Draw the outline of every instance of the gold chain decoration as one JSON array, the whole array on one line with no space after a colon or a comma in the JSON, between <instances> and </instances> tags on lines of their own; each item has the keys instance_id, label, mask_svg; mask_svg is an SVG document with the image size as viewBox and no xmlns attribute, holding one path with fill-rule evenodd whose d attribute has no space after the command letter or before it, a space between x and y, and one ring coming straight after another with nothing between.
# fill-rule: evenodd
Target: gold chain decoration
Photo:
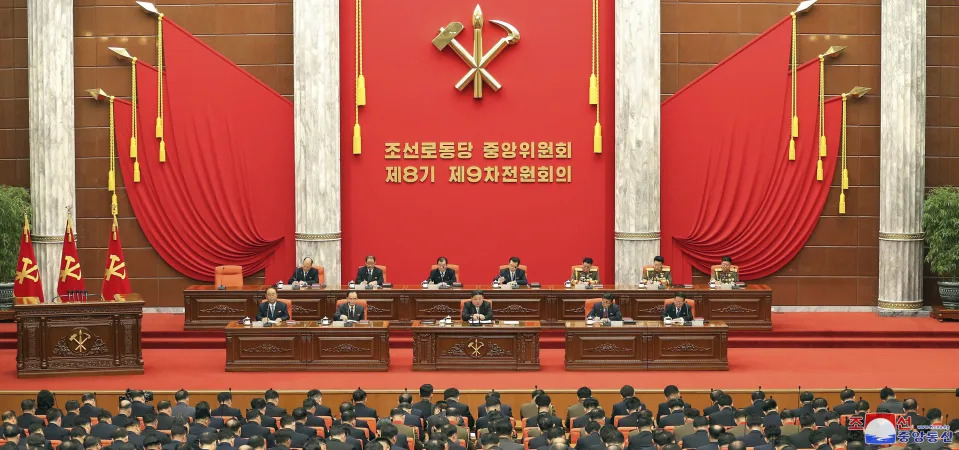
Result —
<instances>
[{"instance_id":1,"label":"gold chain decoration","mask_svg":"<svg viewBox=\"0 0 959 450\"><path fill-rule=\"evenodd\" d=\"M819 147L816 177L817 181L823 181L824 176L823 171L823 163L822 158L826 156L826 140L824 126L824 77L825 55L819 54L819 83L818 106L819 110L818 119L819 141Z\"/></svg>"},{"instance_id":2,"label":"gold chain decoration","mask_svg":"<svg viewBox=\"0 0 959 450\"><path fill-rule=\"evenodd\" d=\"M839 203L839 214L846 214L845 192L849 187L847 164L847 109L847 98L848 94L843 93L841 97L842 104L841 145L841 187Z\"/></svg>"},{"instance_id":3,"label":"gold chain decoration","mask_svg":"<svg viewBox=\"0 0 959 450\"><path fill-rule=\"evenodd\" d=\"M116 147L115 144L115 121L114 96L109 96L109 155L110 159L108 177L108 191L112 193L111 198L111 213L115 216L117 213L118 207L116 191L115 174Z\"/></svg>"},{"instance_id":4,"label":"gold chain decoration","mask_svg":"<svg viewBox=\"0 0 959 450\"><path fill-rule=\"evenodd\" d=\"M164 14L159 13L157 23L157 74L158 92L157 107L156 130L156 137L160 139L159 148L159 162L166 162L166 150L164 137L163 110L163 39L162 29Z\"/></svg>"},{"instance_id":5,"label":"gold chain decoration","mask_svg":"<svg viewBox=\"0 0 959 450\"><path fill-rule=\"evenodd\" d=\"M596 109L596 122L594 128L594 153L598 154L602 153L603 138L602 137L602 128L600 122L600 101L599 88L600 66L600 23L599 19L600 9L600 4L599 0L593 0L593 72L595 76L595 103L593 100L593 78L591 75L590 103L595 105Z\"/></svg>"},{"instance_id":6,"label":"gold chain decoration","mask_svg":"<svg viewBox=\"0 0 959 450\"><path fill-rule=\"evenodd\" d=\"M591 74L589 80L589 105L598 105L599 100L598 79L596 73L596 66L597 54L596 50L597 30L598 0L592 0L591 45Z\"/></svg>"},{"instance_id":7,"label":"gold chain decoration","mask_svg":"<svg viewBox=\"0 0 959 450\"><path fill-rule=\"evenodd\" d=\"M354 50L355 62L355 78L356 82L355 103L355 120L353 132L353 155L360 155L362 150L361 129L359 122L359 106L366 106L366 97L365 76L363 75L362 58L362 0L356 0L355 5L355 46Z\"/></svg>"},{"instance_id":8,"label":"gold chain decoration","mask_svg":"<svg viewBox=\"0 0 959 450\"><path fill-rule=\"evenodd\" d=\"M132 113L131 124L130 153L130 157L134 159L134 182L140 182L140 169L138 160L137 143L138 128L137 123L137 114L138 110L137 101L137 78L136 71L137 57L131 58L131 109Z\"/></svg>"},{"instance_id":9,"label":"gold chain decoration","mask_svg":"<svg viewBox=\"0 0 959 450\"><path fill-rule=\"evenodd\" d=\"M788 156L790 161L796 160L795 140L799 134L799 130L797 104L797 66L798 62L797 53L797 19L796 12L790 12L792 24L791 48L791 133Z\"/></svg>"}]
</instances>

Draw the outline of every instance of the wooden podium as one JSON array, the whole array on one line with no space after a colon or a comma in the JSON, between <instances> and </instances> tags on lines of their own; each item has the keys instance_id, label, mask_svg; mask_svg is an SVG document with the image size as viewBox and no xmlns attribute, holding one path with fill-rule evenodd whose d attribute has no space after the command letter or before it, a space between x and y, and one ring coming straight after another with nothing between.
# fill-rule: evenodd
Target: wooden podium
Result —
<instances>
[{"instance_id":1,"label":"wooden podium","mask_svg":"<svg viewBox=\"0 0 959 450\"><path fill-rule=\"evenodd\" d=\"M141 342L141 325L143 301L127 301L118 302L58 303L14 305L18 341L17 352L17 373L20 378L35 377L118 374L143 374L143 364Z\"/></svg>"}]
</instances>

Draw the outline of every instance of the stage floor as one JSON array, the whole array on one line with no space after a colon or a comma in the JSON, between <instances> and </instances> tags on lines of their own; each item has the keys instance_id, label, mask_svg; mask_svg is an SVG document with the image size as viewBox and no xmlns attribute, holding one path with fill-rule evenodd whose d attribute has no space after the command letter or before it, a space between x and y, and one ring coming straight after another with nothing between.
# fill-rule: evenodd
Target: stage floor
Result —
<instances>
[{"instance_id":1,"label":"stage floor","mask_svg":"<svg viewBox=\"0 0 959 450\"><path fill-rule=\"evenodd\" d=\"M201 349L144 350L145 375L134 375L33 379L16 379L15 350L0 350L0 386L17 390L115 390L130 386L162 390L178 390L263 389L264 383L276 389L311 389L322 383L323 389L389 389L416 388L425 381L441 386L454 384L461 389L528 389L534 385L547 389L564 389L582 385L585 378L593 389L618 389L626 381L638 389L659 389L668 384L679 384L685 389L708 389L715 386L748 389L760 384L766 389L792 389L799 385L813 389L852 385L862 388L880 388L887 385L920 388L955 388L955 377L946 375L959 373L959 360L955 349L729 349L729 371L707 372L566 372L563 365L564 350L558 349L541 350L541 371L520 373L500 371L480 372L453 371L449 372L413 372L411 349L392 349L389 373L358 373L354 372L224 373L225 355L223 350ZM920 376L916 374L927 374L939 376Z\"/></svg>"}]
</instances>

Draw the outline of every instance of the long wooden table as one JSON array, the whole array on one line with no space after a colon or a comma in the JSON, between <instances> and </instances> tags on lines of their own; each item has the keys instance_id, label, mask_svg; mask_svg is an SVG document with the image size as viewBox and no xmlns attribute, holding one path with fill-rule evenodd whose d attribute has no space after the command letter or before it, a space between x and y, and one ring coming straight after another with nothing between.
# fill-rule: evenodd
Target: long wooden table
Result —
<instances>
[{"instance_id":1,"label":"long wooden table","mask_svg":"<svg viewBox=\"0 0 959 450\"><path fill-rule=\"evenodd\" d=\"M267 327L256 327L233 322L225 326L226 342L226 371L387 371L390 359L389 350L389 323L385 321L373 321L366 323L357 323L350 327L335 327L331 325L321 325L314 321L298 321Z\"/></svg>"},{"instance_id":2,"label":"long wooden table","mask_svg":"<svg viewBox=\"0 0 959 450\"><path fill-rule=\"evenodd\" d=\"M359 298L368 301L368 319L389 321L392 328L409 329L414 320L439 319L449 315L457 318L460 313L460 301L469 297L471 289L481 289L492 303L496 319L503 320L539 320L544 328L563 329L565 321L585 319L584 300L612 293L625 316L640 320L659 320L664 307L664 301L680 291L696 302L696 316L712 321L721 319L733 330L768 330L772 328L771 316L772 292L766 285L749 285L742 289L726 290L710 289L707 285L665 290L648 290L630 286L608 286L603 289L579 290L553 286L504 290L481 286L469 286L463 289L426 290L418 286L406 286L384 289L359 291ZM230 321L255 316L258 302L264 298L267 285L257 285L221 290L205 285L184 289L185 329L220 329ZM295 319L316 320L334 315L336 301L345 298L348 291L344 286L295 290L281 289L278 297L292 300L291 314Z\"/></svg>"},{"instance_id":3,"label":"long wooden table","mask_svg":"<svg viewBox=\"0 0 959 450\"><path fill-rule=\"evenodd\" d=\"M448 325L424 324L416 319L412 324L413 344L413 370L536 370L540 369L539 354L539 342L541 325L539 321L520 321L518 325L506 325L501 322L489 325L473 326L461 321L454 321Z\"/></svg>"},{"instance_id":4,"label":"long wooden table","mask_svg":"<svg viewBox=\"0 0 959 450\"><path fill-rule=\"evenodd\" d=\"M713 321L702 326L678 325L665 325L660 321L637 321L635 325L625 325L621 327L602 326L581 321L566 321L566 342L565 365L568 370L728 370L727 347L728 326L722 321Z\"/></svg>"},{"instance_id":5,"label":"long wooden table","mask_svg":"<svg viewBox=\"0 0 959 450\"><path fill-rule=\"evenodd\" d=\"M29 377L122 374L140 374L144 373L141 343L141 325L143 301L126 301L122 302L48 303L14 306L17 329L17 375L22 378Z\"/></svg>"}]
</instances>

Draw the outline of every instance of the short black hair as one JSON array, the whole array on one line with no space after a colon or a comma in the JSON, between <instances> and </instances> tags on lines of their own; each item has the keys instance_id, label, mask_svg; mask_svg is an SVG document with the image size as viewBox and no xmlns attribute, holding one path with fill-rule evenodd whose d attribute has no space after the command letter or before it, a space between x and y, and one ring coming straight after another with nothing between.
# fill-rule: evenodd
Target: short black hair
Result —
<instances>
[{"instance_id":1,"label":"short black hair","mask_svg":"<svg viewBox=\"0 0 959 450\"><path fill-rule=\"evenodd\" d=\"M510 262L514 262L518 264L520 263L520 258L515 256L511 256L509 260Z\"/></svg>"},{"instance_id":2,"label":"short black hair","mask_svg":"<svg viewBox=\"0 0 959 450\"><path fill-rule=\"evenodd\" d=\"M155 413L149 412L145 414L142 416L144 424L150 424L156 422L157 422L157 416Z\"/></svg>"},{"instance_id":3,"label":"short black hair","mask_svg":"<svg viewBox=\"0 0 959 450\"><path fill-rule=\"evenodd\" d=\"M174 396L176 401L179 402L184 400L188 398L189 396L189 392L183 389L181 389L176 392Z\"/></svg>"},{"instance_id":4,"label":"short black hair","mask_svg":"<svg viewBox=\"0 0 959 450\"><path fill-rule=\"evenodd\" d=\"M278 400L279 398L279 393L275 390L271 388L264 392L264 399L267 400Z\"/></svg>"},{"instance_id":5,"label":"short black hair","mask_svg":"<svg viewBox=\"0 0 959 450\"><path fill-rule=\"evenodd\" d=\"M170 401L166 400L162 400L157 403L157 410L160 411L171 408L172 407L172 403Z\"/></svg>"},{"instance_id":6,"label":"short black hair","mask_svg":"<svg viewBox=\"0 0 959 450\"><path fill-rule=\"evenodd\" d=\"M171 435L174 436L183 436L187 434L188 432L185 426L177 424L173 424L171 427Z\"/></svg>"},{"instance_id":7,"label":"short black hair","mask_svg":"<svg viewBox=\"0 0 959 450\"><path fill-rule=\"evenodd\" d=\"M95 436L89 435L84 437L83 442L83 447L86 449L91 449L97 446L101 443L100 439Z\"/></svg>"},{"instance_id":8,"label":"short black hair","mask_svg":"<svg viewBox=\"0 0 959 450\"><path fill-rule=\"evenodd\" d=\"M659 262L664 263L664 261L665 261L663 257L659 255L658 255L653 258L654 263L655 262Z\"/></svg>"},{"instance_id":9,"label":"short black hair","mask_svg":"<svg viewBox=\"0 0 959 450\"><path fill-rule=\"evenodd\" d=\"M219 392L221 393L217 394L217 399L218 403L223 403L227 401L232 400L232 393L230 392Z\"/></svg>"},{"instance_id":10,"label":"short black hair","mask_svg":"<svg viewBox=\"0 0 959 450\"><path fill-rule=\"evenodd\" d=\"M589 433L598 432L601 427L601 426L598 422L591 420L589 421L588 421L584 428L586 433L589 434Z\"/></svg>"},{"instance_id":11,"label":"short black hair","mask_svg":"<svg viewBox=\"0 0 959 450\"><path fill-rule=\"evenodd\" d=\"M84 393L81 398L81 401L85 403L89 401L94 400L96 399L96 395L93 393L87 392L89 393Z\"/></svg>"},{"instance_id":12,"label":"short black hair","mask_svg":"<svg viewBox=\"0 0 959 450\"><path fill-rule=\"evenodd\" d=\"M453 387L446 389L444 392L444 399L456 398L460 396L460 393L458 389L454 387Z\"/></svg>"},{"instance_id":13,"label":"short black hair","mask_svg":"<svg viewBox=\"0 0 959 450\"><path fill-rule=\"evenodd\" d=\"M804 391L800 394L799 398L801 402L811 402L814 400L815 396L812 392L808 391Z\"/></svg>"},{"instance_id":14,"label":"short black hair","mask_svg":"<svg viewBox=\"0 0 959 450\"><path fill-rule=\"evenodd\" d=\"M764 400L763 407L763 411L766 412L773 410L775 410L778 406L778 404L776 400L772 398L771 398Z\"/></svg>"},{"instance_id":15,"label":"short black hair","mask_svg":"<svg viewBox=\"0 0 959 450\"><path fill-rule=\"evenodd\" d=\"M766 396L764 392L760 390L756 390L758 391L754 391L751 395L751 398L753 401L766 399L765 398Z\"/></svg>"},{"instance_id":16,"label":"short black hair","mask_svg":"<svg viewBox=\"0 0 959 450\"><path fill-rule=\"evenodd\" d=\"M732 260L730 256L723 256L721 259L722 262L727 262L732 263Z\"/></svg>"},{"instance_id":17,"label":"short black hair","mask_svg":"<svg viewBox=\"0 0 959 450\"><path fill-rule=\"evenodd\" d=\"M749 415L746 419L746 423L749 428L757 427L761 427L763 423L763 418L757 415Z\"/></svg>"},{"instance_id":18,"label":"short black hair","mask_svg":"<svg viewBox=\"0 0 959 450\"><path fill-rule=\"evenodd\" d=\"M277 444L290 443L292 436L292 431L287 429L282 429L284 430L279 430L274 433L274 439Z\"/></svg>"},{"instance_id":19,"label":"short black hair","mask_svg":"<svg viewBox=\"0 0 959 450\"><path fill-rule=\"evenodd\" d=\"M264 437L257 435L253 435L248 439L247 444L254 448L266 447L266 442Z\"/></svg>"},{"instance_id":20,"label":"short black hair","mask_svg":"<svg viewBox=\"0 0 959 450\"><path fill-rule=\"evenodd\" d=\"M709 421L707 417L705 416L698 416L700 417L695 417L693 420L693 427L695 428L699 428L704 427L709 425Z\"/></svg>"},{"instance_id":21,"label":"short black hair","mask_svg":"<svg viewBox=\"0 0 959 450\"><path fill-rule=\"evenodd\" d=\"M664 395L667 397L671 396L680 392L678 387L674 385L669 385L664 388ZM677 296L681 296L679 295L683 293L678 293Z\"/></svg>"},{"instance_id":22,"label":"short black hair","mask_svg":"<svg viewBox=\"0 0 959 450\"><path fill-rule=\"evenodd\" d=\"M298 421L306 419L308 415L307 411L304 408L300 407L292 410L291 414L293 419L296 421Z\"/></svg>"},{"instance_id":23,"label":"short black hair","mask_svg":"<svg viewBox=\"0 0 959 450\"><path fill-rule=\"evenodd\" d=\"M46 416L47 422L53 422L62 418L63 416L62 412L60 410L56 409L51 409L47 411Z\"/></svg>"},{"instance_id":24,"label":"short black hair","mask_svg":"<svg viewBox=\"0 0 959 450\"><path fill-rule=\"evenodd\" d=\"M352 394L352 400L355 402L365 401L367 397L367 395L365 391L361 389L356 389Z\"/></svg>"},{"instance_id":25,"label":"short black hair","mask_svg":"<svg viewBox=\"0 0 959 450\"><path fill-rule=\"evenodd\" d=\"M627 399L625 398L633 397L635 393L635 389L632 386L628 385L624 385L620 390L619 392L622 398Z\"/></svg>"},{"instance_id":26,"label":"short black hair","mask_svg":"<svg viewBox=\"0 0 959 450\"><path fill-rule=\"evenodd\" d=\"M549 395L544 393L535 398L534 401L538 408L539 407L546 407L550 405L551 403L551 399Z\"/></svg>"},{"instance_id":27,"label":"short black hair","mask_svg":"<svg viewBox=\"0 0 959 450\"><path fill-rule=\"evenodd\" d=\"M80 407L80 402L76 400L70 400L65 403L65 408L68 412L71 411L78 410Z\"/></svg>"},{"instance_id":28,"label":"short black hair","mask_svg":"<svg viewBox=\"0 0 959 450\"><path fill-rule=\"evenodd\" d=\"M534 389L531 394L531 398L535 399L537 396L545 394L545 391L537 388L538 389Z\"/></svg>"},{"instance_id":29,"label":"short black hair","mask_svg":"<svg viewBox=\"0 0 959 450\"><path fill-rule=\"evenodd\" d=\"M593 263L593 259L590 257L584 257L582 262L586 264L588 264L592 265Z\"/></svg>"},{"instance_id":30,"label":"short black hair","mask_svg":"<svg viewBox=\"0 0 959 450\"><path fill-rule=\"evenodd\" d=\"M583 386L577 390L576 394L579 399L583 399L590 398L592 393L591 389L589 387Z\"/></svg>"},{"instance_id":31,"label":"short black hair","mask_svg":"<svg viewBox=\"0 0 959 450\"><path fill-rule=\"evenodd\" d=\"M312 398L318 396L322 397L322 392L318 389L312 389L308 391L306 395L308 398Z\"/></svg>"},{"instance_id":32,"label":"short black hair","mask_svg":"<svg viewBox=\"0 0 959 450\"><path fill-rule=\"evenodd\" d=\"M814 416L810 414L802 414L799 419L801 427L805 428L814 426L816 422Z\"/></svg>"},{"instance_id":33,"label":"short black hair","mask_svg":"<svg viewBox=\"0 0 959 450\"><path fill-rule=\"evenodd\" d=\"M422 384L419 389L419 393L421 397L428 397L432 395L434 390L434 387L430 384Z\"/></svg>"},{"instance_id":34,"label":"short black hair","mask_svg":"<svg viewBox=\"0 0 959 450\"><path fill-rule=\"evenodd\" d=\"M943 416L942 411L938 408L931 408L926 412L926 416L930 421L941 420Z\"/></svg>"},{"instance_id":35,"label":"short black hair","mask_svg":"<svg viewBox=\"0 0 959 450\"><path fill-rule=\"evenodd\" d=\"M479 296L483 296L484 294L482 290L475 290L471 292L470 296L472 297Z\"/></svg>"},{"instance_id":36,"label":"short black hair","mask_svg":"<svg viewBox=\"0 0 959 450\"><path fill-rule=\"evenodd\" d=\"M638 398L630 396L624 400L624 405L627 411L633 411L637 410L641 408L641 402Z\"/></svg>"},{"instance_id":37,"label":"short black hair","mask_svg":"<svg viewBox=\"0 0 959 450\"><path fill-rule=\"evenodd\" d=\"M441 257L437 258L436 263L438 264L441 262L448 262L447 258L444 256L439 256Z\"/></svg>"},{"instance_id":38,"label":"short black hair","mask_svg":"<svg viewBox=\"0 0 959 450\"><path fill-rule=\"evenodd\" d=\"M855 396L855 391L851 389L847 388L843 390L842 390L839 395L841 400L845 401L846 400L853 399Z\"/></svg>"},{"instance_id":39,"label":"short black hair","mask_svg":"<svg viewBox=\"0 0 959 450\"><path fill-rule=\"evenodd\" d=\"M614 295L611 293L606 293L601 297L605 300L614 300Z\"/></svg>"},{"instance_id":40,"label":"short black hair","mask_svg":"<svg viewBox=\"0 0 959 450\"><path fill-rule=\"evenodd\" d=\"M36 408L36 404L35 400L31 399L26 399L22 400L20 405L22 411L26 411L33 410Z\"/></svg>"}]
</instances>

